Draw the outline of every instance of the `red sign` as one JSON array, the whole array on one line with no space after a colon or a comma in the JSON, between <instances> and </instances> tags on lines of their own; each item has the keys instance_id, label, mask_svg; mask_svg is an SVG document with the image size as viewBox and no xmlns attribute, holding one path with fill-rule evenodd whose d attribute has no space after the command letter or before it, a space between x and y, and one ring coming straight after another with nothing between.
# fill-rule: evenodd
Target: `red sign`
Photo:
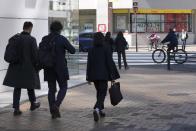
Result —
<instances>
[{"instance_id":1,"label":"red sign","mask_svg":"<svg viewBox=\"0 0 196 131\"><path fill-rule=\"evenodd\" d=\"M106 24L98 24L98 32L106 32Z\"/></svg>"}]
</instances>

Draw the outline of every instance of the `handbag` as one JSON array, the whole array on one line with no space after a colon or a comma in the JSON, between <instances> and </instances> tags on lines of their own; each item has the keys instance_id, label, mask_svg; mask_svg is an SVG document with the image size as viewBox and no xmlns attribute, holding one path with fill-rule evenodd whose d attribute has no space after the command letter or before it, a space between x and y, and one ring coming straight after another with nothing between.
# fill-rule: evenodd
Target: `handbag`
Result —
<instances>
[{"instance_id":1,"label":"handbag","mask_svg":"<svg viewBox=\"0 0 196 131\"><path fill-rule=\"evenodd\" d=\"M123 98L120 88L120 82L111 82L111 87L109 88L109 92L110 96L111 104L114 106L118 105Z\"/></svg>"}]
</instances>

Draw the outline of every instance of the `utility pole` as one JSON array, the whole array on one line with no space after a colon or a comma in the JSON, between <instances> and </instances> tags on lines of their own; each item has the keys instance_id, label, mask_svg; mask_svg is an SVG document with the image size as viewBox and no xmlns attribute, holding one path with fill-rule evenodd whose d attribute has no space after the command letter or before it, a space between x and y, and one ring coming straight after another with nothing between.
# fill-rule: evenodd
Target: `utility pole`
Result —
<instances>
[{"instance_id":1,"label":"utility pole","mask_svg":"<svg viewBox=\"0 0 196 131\"><path fill-rule=\"evenodd\" d=\"M137 18L138 6L138 2L133 2L133 9L135 16L135 34L136 48L136 52L138 52L138 44L137 31Z\"/></svg>"}]
</instances>

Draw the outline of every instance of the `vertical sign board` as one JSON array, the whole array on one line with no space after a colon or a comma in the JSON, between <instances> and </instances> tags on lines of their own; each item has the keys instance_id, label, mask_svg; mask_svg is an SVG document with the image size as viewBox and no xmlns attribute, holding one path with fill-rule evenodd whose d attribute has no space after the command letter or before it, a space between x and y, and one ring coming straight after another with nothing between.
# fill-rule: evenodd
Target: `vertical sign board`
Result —
<instances>
[{"instance_id":1,"label":"vertical sign board","mask_svg":"<svg viewBox=\"0 0 196 131\"><path fill-rule=\"evenodd\" d=\"M97 27L97 31L100 31L104 33L108 31L108 0L97 0L97 4L96 17L97 26L95 27Z\"/></svg>"}]
</instances>

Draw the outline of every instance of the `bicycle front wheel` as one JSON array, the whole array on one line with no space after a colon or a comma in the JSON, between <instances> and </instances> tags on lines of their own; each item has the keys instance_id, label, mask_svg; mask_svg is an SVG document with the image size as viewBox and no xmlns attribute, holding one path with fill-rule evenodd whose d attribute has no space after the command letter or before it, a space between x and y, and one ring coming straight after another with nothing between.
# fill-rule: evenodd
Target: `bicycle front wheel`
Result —
<instances>
[{"instance_id":1,"label":"bicycle front wheel","mask_svg":"<svg viewBox=\"0 0 196 131\"><path fill-rule=\"evenodd\" d=\"M155 49L157 50L154 50L152 54L152 58L155 63L163 63L165 61L166 57L166 52L165 54L164 50L160 49Z\"/></svg>"},{"instance_id":2,"label":"bicycle front wheel","mask_svg":"<svg viewBox=\"0 0 196 131\"><path fill-rule=\"evenodd\" d=\"M187 55L186 51L183 50L183 49L179 49L175 51L174 55L174 59L176 63L181 64L185 63L187 60Z\"/></svg>"}]
</instances>

